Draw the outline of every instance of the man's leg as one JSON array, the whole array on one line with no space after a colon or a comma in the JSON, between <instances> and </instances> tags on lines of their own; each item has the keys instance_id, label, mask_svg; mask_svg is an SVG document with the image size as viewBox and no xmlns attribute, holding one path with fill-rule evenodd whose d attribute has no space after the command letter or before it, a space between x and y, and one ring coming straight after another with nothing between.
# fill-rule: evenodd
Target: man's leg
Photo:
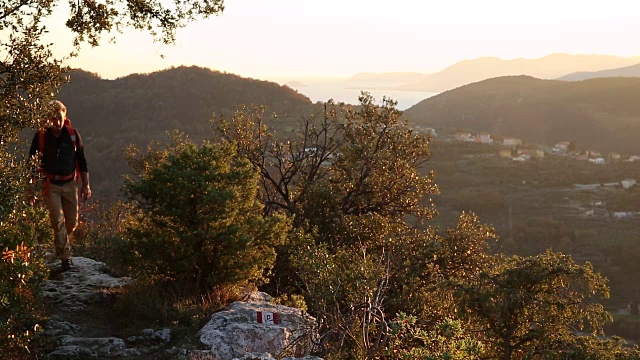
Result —
<instances>
[{"instance_id":1,"label":"man's leg","mask_svg":"<svg viewBox=\"0 0 640 360\"><path fill-rule=\"evenodd\" d=\"M65 215L63 209L63 187L60 185L50 184L49 194L44 199L49 212L51 225L54 233L54 240L57 257L61 260L66 260L71 258L71 250L68 237L67 229L65 225Z\"/></svg>"},{"instance_id":2,"label":"man's leg","mask_svg":"<svg viewBox=\"0 0 640 360\"><path fill-rule=\"evenodd\" d=\"M63 185L62 200L62 205L64 214L65 222L66 229L68 236L71 236L75 230L78 224L78 185L75 181L71 181Z\"/></svg>"},{"instance_id":3,"label":"man's leg","mask_svg":"<svg viewBox=\"0 0 640 360\"><path fill-rule=\"evenodd\" d=\"M62 196L61 198L62 208L64 215L66 238L65 249L68 249L68 255L65 259L71 259L71 241L70 239L78 224L78 187L76 181L70 181L62 186Z\"/></svg>"}]
</instances>

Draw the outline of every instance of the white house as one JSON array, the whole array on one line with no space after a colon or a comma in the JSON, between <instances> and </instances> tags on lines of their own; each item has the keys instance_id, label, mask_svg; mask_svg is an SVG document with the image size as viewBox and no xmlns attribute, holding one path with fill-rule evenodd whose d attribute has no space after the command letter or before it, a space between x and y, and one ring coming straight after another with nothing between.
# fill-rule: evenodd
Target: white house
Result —
<instances>
[{"instance_id":1,"label":"white house","mask_svg":"<svg viewBox=\"0 0 640 360\"><path fill-rule=\"evenodd\" d=\"M628 178L630 179L625 179L621 181L622 186L624 189L628 189L636 185L636 180L634 179Z\"/></svg>"},{"instance_id":2,"label":"white house","mask_svg":"<svg viewBox=\"0 0 640 360\"><path fill-rule=\"evenodd\" d=\"M562 142L556 143L553 148L558 151L565 152L567 152L569 148L570 144L570 142L564 141Z\"/></svg>"},{"instance_id":3,"label":"white house","mask_svg":"<svg viewBox=\"0 0 640 360\"><path fill-rule=\"evenodd\" d=\"M493 143L493 139L491 139L491 135L487 133L480 133L476 135L475 140L477 142L487 144Z\"/></svg>"},{"instance_id":4,"label":"white house","mask_svg":"<svg viewBox=\"0 0 640 360\"><path fill-rule=\"evenodd\" d=\"M473 135L469 133L460 132L456 132L454 136L455 139L461 141L468 141L470 138L472 142L473 140Z\"/></svg>"},{"instance_id":5,"label":"white house","mask_svg":"<svg viewBox=\"0 0 640 360\"><path fill-rule=\"evenodd\" d=\"M514 147L512 146L522 145L522 140L518 138L509 137L505 137L503 140L503 145Z\"/></svg>"}]
</instances>

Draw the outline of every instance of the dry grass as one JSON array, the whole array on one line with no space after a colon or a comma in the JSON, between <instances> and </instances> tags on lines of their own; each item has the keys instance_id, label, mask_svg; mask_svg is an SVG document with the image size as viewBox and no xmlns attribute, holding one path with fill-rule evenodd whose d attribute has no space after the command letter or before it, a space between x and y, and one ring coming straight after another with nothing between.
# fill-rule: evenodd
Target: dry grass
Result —
<instances>
[{"instance_id":1,"label":"dry grass","mask_svg":"<svg viewBox=\"0 0 640 360\"><path fill-rule=\"evenodd\" d=\"M157 283L147 283L139 281L126 287L123 292L118 298L114 308L119 320L124 323L120 324L134 332L145 328L156 327L169 327L180 333L193 333L200 329L209 319L212 314L222 309L231 302L241 299L240 289L230 286L220 286L203 291L194 282L180 281L168 281Z\"/></svg>"}]
</instances>

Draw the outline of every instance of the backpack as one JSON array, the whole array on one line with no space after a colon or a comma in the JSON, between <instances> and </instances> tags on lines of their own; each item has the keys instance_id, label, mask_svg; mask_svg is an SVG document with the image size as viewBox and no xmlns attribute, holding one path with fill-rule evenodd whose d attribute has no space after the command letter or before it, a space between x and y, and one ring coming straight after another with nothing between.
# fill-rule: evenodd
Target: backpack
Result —
<instances>
[{"instance_id":1,"label":"backpack","mask_svg":"<svg viewBox=\"0 0 640 360\"><path fill-rule=\"evenodd\" d=\"M63 181L72 179L77 182L79 177L79 168L77 162L77 156L76 158L76 164L74 173L70 175L64 176L51 174L47 173L44 169L40 169L44 176L44 187L43 191L45 198L49 193L51 180ZM69 134L74 145L74 153L79 148L78 139L75 129L73 129L70 119L66 118L64 122L64 126L67 130ZM38 133L39 141L39 157L41 161L44 149L46 133L46 129L40 129Z\"/></svg>"}]
</instances>

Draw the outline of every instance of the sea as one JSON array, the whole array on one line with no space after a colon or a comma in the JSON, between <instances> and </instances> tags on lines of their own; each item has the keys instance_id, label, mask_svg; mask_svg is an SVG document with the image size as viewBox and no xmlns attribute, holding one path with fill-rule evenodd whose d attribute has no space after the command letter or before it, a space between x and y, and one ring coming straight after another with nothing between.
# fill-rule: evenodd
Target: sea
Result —
<instances>
[{"instance_id":1,"label":"sea","mask_svg":"<svg viewBox=\"0 0 640 360\"><path fill-rule=\"evenodd\" d=\"M336 102L343 102L347 104L359 104L358 98L363 91L371 94L377 103L381 103L384 97L397 101L397 108L400 110L405 110L425 99L438 94L434 92L404 91L393 88L401 84L387 83L361 82L350 81L347 79L302 79L293 81L281 82L286 85L309 98L313 102L325 102L332 98Z\"/></svg>"}]
</instances>

